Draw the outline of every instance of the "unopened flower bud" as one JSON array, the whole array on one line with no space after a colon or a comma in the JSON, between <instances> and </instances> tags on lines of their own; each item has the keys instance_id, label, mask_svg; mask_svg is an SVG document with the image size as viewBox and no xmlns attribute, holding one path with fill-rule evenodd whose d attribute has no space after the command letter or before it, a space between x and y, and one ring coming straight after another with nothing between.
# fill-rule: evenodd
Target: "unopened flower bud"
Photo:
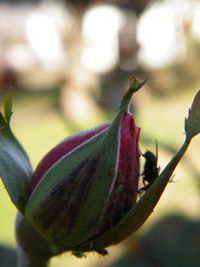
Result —
<instances>
[{"instance_id":1,"label":"unopened flower bud","mask_svg":"<svg viewBox=\"0 0 200 267\"><path fill-rule=\"evenodd\" d=\"M139 163L139 159L140 155L138 146L140 129L135 124L133 117L128 111L128 106L133 92L143 85L137 82L135 86L123 100L120 109L113 122L98 127L85 132L80 133L65 140L50 151L42 160L34 172L32 186L32 193L26 207L26 215L33 224L46 239L60 250L76 250L76 247L85 242L91 241L105 231L119 223L124 216L135 204L138 190L138 180L140 172ZM110 240L107 245L111 244L113 240Z\"/></svg>"}]
</instances>

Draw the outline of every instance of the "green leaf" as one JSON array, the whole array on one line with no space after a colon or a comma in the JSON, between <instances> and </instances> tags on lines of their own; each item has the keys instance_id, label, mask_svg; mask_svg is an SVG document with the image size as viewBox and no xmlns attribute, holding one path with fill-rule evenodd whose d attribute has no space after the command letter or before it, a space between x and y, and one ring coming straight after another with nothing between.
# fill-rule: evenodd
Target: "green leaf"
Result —
<instances>
[{"instance_id":1,"label":"green leaf","mask_svg":"<svg viewBox=\"0 0 200 267\"><path fill-rule=\"evenodd\" d=\"M185 125L186 139L189 141L195 136L200 133L200 89L195 96L191 107L189 111L188 118L185 119Z\"/></svg>"},{"instance_id":2,"label":"green leaf","mask_svg":"<svg viewBox=\"0 0 200 267\"><path fill-rule=\"evenodd\" d=\"M7 190L9 194L11 199L20 212L24 212L25 207L26 203L29 193L32 174L32 169L28 158L24 150L12 132L9 123L11 117L12 111L12 101L10 96L6 99L4 108L5 118L0 111L0 175Z\"/></svg>"}]
</instances>

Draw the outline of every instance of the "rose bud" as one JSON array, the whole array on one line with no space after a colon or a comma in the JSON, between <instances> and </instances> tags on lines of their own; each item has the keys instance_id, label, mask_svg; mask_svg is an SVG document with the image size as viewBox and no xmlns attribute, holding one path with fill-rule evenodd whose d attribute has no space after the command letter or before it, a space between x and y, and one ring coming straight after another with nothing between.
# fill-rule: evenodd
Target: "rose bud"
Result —
<instances>
[{"instance_id":1,"label":"rose bud","mask_svg":"<svg viewBox=\"0 0 200 267\"><path fill-rule=\"evenodd\" d=\"M119 223L122 218L135 204L138 190L138 179L140 174L139 161L140 154L138 146L140 129L136 126L131 114L127 110L133 92L138 90L144 83L135 82L123 100L119 111L112 123L103 125L85 132L80 133L65 140L50 151L41 161L33 174L32 189L32 193L26 206L25 214L32 223L46 239L60 250L76 250L75 248L86 241L92 240L106 230Z\"/></svg>"}]
</instances>

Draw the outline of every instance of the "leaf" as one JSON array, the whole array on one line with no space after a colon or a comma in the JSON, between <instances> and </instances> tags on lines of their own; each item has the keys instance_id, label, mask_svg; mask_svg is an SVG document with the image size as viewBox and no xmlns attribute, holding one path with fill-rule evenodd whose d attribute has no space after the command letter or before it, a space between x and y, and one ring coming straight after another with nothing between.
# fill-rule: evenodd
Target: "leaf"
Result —
<instances>
[{"instance_id":1,"label":"leaf","mask_svg":"<svg viewBox=\"0 0 200 267\"><path fill-rule=\"evenodd\" d=\"M200 133L200 89L195 96L191 107L188 114L188 118L185 119L185 125L186 139L189 141L195 136Z\"/></svg>"},{"instance_id":2,"label":"leaf","mask_svg":"<svg viewBox=\"0 0 200 267\"><path fill-rule=\"evenodd\" d=\"M11 95L6 99L4 109L5 115L4 117L0 111L0 175L7 190L9 194L11 199L17 208L23 213L25 208L26 203L29 193L32 174L32 169L28 158L24 150L12 132L9 123L11 117L12 111L12 104Z\"/></svg>"}]
</instances>

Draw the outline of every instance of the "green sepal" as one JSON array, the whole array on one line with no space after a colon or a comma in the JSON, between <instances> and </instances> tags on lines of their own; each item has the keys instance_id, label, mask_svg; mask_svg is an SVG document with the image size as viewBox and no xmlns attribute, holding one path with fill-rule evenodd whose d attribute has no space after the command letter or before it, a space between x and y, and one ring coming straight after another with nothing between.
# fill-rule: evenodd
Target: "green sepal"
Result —
<instances>
[{"instance_id":1,"label":"green sepal","mask_svg":"<svg viewBox=\"0 0 200 267\"><path fill-rule=\"evenodd\" d=\"M95 156L104 134L102 133L97 137L82 146L66 157L64 158L45 174L41 181L32 193L27 204L25 212L26 216L29 220L40 232L45 238L51 242L61 246L69 247L71 243L76 244L81 240L73 237L66 238L68 239L62 237L66 234L63 232L62 234L62 227L66 227L64 222L62 222L60 217L58 217L63 215L59 214L60 208L63 202L66 202L65 197L67 197L69 188L65 192L60 198L51 196L56 194L54 192L59 185L71 178L71 174L77 167L83 165L85 161L86 168L87 167L89 159L95 157ZM77 175L74 179L73 183L77 183L77 188L79 185L79 179L84 178L86 170L82 169ZM81 230L89 227L85 226L86 221L82 221L82 223L80 231L84 236L88 236L88 229L85 231ZM102 212L102 207L98 207L98 203L96 207L95 214L91 212L90 220L98 214ZM73 224L70 229L69 234L74 231L75 224ZM56 217L53 218L48 214L54 212ZM58 227L54 226L53 223L57 223L62 224ZM45 222L49 219L49 225L47 228ZM97 202L102 202L101 195ZM69 216L67 213L64 219L65 221ZM85 190L84 186L82 190ZM73 195L76 195L75 191ZM104 203L100 205L104 206ZM53 220L57 220L54 222Z\"/></svg>"},{"instance_id":2,"label":"green sepal","mask_svg":"<svg viewBox=\"0 0 200 267\"><path fill-rule=\"evenodd\" d=\"M71 248L78 245L85 240L95 235L101 225L101 220L109 197L112 191L117 174L117 170L119 155L119 148L120 128L123 116L127 110L132 94L138 90L143 84L135 80L135 86L133 86L133 80L127 93L123 99L119 111L108 130L89 140L57 163L42 177L42 179L33 192L26 206L26 216L31 222L40 232L46 238L51 242L56 244L61 251ZM77 204L81 206L75 221L68 231L65 225L58 224L62 217L56 218L58 223L50 222L47 228L48 215L55 209L56 216L59 206L59 200L61 204L67 201L60 198L53 199L55 189L65 180L69 179L71 172L77 168L77 166L81 166L80 170L74 179L77 179L77 187L79 187L82 180L86 175L93 175L89 178L92 182L83 205ZM95 171L91 174L86 172L92 164L95 164ZM65 189L66 197L70 189ZM65 221L69 214L65 214ZM86 190L83 186L83 191ZM45 212L45 207L47 207Z\"/></svg>"},{"instance_id":3,"label":"green sepal","mask_svg":"<svg viewBox=\"0 0 200 267\"><path fill-rule=\"evenodd\" d=\"M138 81L135 77L131 77L129 83L129 88L123 97L121 102L120 105L120 109L125 110L127 110L130 103L131 98L134 93L135 93L146 83L147 79L146 79L141 82Z\"/></svg>"},{"instance_id":4,"label":"green sepal","mask_svg":"<svg viewBox=\"0 0 200 267\"><path fill-rule=\"evenodd\" d=\"M4 116L0 111L0 176L9 194L11 199L20 212L24 212L25 207L30 188L31 179L32 175L32 171L30 163L25 151L12 132L9 124L12 113L12 99L10 94L6 99L4 103Z\"/></svg>"},{"instance_id":5,"label":"green sepal","mask_svg":"<svg viewBox=\"0 0 200 267\"><path fill-rule=\"evenodd\" d=\"M9 123L12 115L13 114L12 109L12 94L10 91L6 97L4 101L4 116L7 123Z\"/></svg>"},{"instance_id":6,"label":"green sepal","mask_svg":"<svg viewBox=\"0 0 200 267\"><path fill-rule=\"evenodd\" d=\"M186 139L189 141L195 136L200 133L200 89L195 96L191 107L189 111L188 118L185 119L185 127Z\"/></svg>"}]
</instances>

